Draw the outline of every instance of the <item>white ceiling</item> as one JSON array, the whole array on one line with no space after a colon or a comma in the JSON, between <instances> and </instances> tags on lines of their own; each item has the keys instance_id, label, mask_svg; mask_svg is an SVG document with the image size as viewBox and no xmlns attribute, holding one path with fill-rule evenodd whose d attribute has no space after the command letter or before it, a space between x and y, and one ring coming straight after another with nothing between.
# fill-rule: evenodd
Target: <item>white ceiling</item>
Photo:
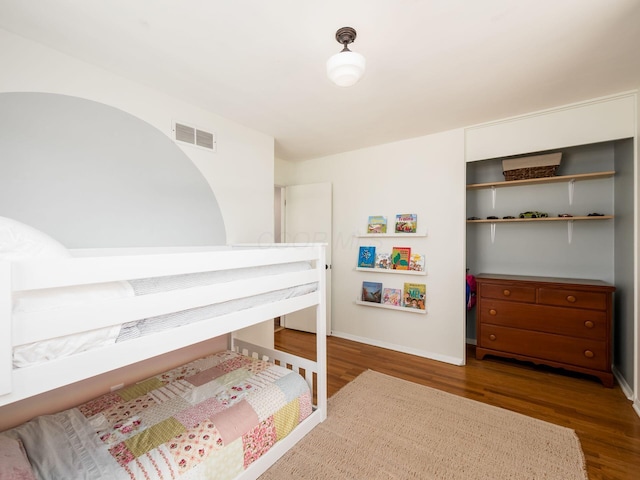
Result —
<instances>
[{"instance_id":1,"label":"white ceiling","mask_svg":"<svg viewBox=\"0 0 640 480\"><path fill-rule=\"evenodd\" d=\"M0 27L155 88L276 138L276 157L287 160L302 160L470 125L634 89L640 87L640 0L177 0L0 0ZM341 49L334 36L338 27L353 26L358 36L351 49L365 55L368 69L360 83L345 89L331 84L324 73L326 60Z\"/></svg>"}]
</instances>

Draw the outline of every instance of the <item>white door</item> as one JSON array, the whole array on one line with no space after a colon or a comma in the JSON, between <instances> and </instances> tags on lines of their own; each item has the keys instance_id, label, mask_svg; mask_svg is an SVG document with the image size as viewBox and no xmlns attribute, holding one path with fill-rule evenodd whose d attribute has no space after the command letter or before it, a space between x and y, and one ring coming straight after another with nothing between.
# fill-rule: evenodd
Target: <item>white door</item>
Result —
<instances>
[{"instance_id":1,"label":"white door","mask_svg":"<svg viewBox=\"0 0 640 480\"><path fill-rule=\"evenodd\" d=\"M332 228L332 183L318 183L313 184L289 186L285 188L284 237L284 243L326 243L326 294L327 308L326 331L329 336L331 329L331 250ZM315 332L315 325L316 319L315 308L308 308L285 316L282 320L282 325L287 328L311 332Z\"/></svg>"}]
</instances>

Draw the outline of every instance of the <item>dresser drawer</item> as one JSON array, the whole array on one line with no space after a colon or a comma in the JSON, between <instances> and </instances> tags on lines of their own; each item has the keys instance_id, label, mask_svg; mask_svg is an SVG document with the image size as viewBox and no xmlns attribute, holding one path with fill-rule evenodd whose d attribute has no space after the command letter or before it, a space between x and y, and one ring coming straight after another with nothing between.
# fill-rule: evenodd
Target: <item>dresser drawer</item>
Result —
<instances>
[{"instance_id":1,"label":"dresser drawer","mask_svg":"<svg viewBox=\"0 0 640 480\"><path fill-rule=\"evenodd\" d=\"M578 339L564 336L491 325L484 325L479 339L481 348L496 350L531 357L536 359L553 361L601 371L609 371L606 342L586 339Z\"/></svg>"},{"instance_id":2,"label":"dresser drawer","mask_svg":"<svg viewBox=\"0 0 640 480\"><path fill-rule=\"evenodd\" d=\"M612 296L616 287L601 281L578 279L499 274L480 274L476 278L478 288L476 313L477 339L476 358L481 359L487 354L526 360L595 375L608 387L613 386L614 380L611 370Z\"/></svg>"},{"instance_id":3,"label":"dresser drawer","mask_svg":"<svg viewBox=\"0 0 640 480\"><path fill-rule=\"evenodd\" d=\"M536 300L536 291L535 287L483 283L480 287L478 292L481 297L486 298L502 299L514 301L534 303Z\"/></svg>"},{"instance_id":4,"label":"dresser drawer","mask_svg":"<svg viewBox=\"0 0 640 480\"><path fill-rule=\"evenodd\" d=\"M528 304L520 304L512 302L496 300L484 300L478 308L477 314L482 329L485 324L501 325L516 328L598 340L603 340L607 338L607 332L609 328L606 311L584 310Z\"/></svg>"},{"instance_id":5,"label":"dresser drawer","mask_svg":"<svg viewBox=\"0 0 640 480\"><path fill-rule=\"evenodd\" d=\"M577 308L605 310L607 306L607 293L591 292L577 290L546 288L542 287L539 290L538 302L542 304L562 306Z\"/></svg>"}]
</instances>

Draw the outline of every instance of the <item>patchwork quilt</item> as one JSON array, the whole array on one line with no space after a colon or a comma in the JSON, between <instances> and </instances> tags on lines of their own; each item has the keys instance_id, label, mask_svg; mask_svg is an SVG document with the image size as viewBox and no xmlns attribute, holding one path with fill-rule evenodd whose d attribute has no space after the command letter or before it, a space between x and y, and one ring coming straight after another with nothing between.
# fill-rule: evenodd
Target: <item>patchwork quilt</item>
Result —
<instances>
[{"instance_id":1,"label":"patchwork quilt","mask_svg":"<svg viewBox=\"0 0 640 480\"><path fill-rule=\"evenodd\" d=\"M312 412L311 397L307 383L302 377L286 368L228 351L201 359L55 415L42 416L5 433L23 442L36 477L42 479L100 479L233 479L291 431Z\"/></svg>"}]
</instances>

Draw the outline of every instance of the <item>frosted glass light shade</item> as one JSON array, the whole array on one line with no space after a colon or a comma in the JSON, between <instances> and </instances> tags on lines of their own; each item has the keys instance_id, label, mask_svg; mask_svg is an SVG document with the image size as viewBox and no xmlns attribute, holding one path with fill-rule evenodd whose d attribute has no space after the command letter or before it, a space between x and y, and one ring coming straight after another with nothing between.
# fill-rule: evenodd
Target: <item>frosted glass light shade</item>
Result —
<instances>
[{"instance_id":1,"label":"frosted glass light shade","mask_svg":"<svg viewBox=\"0 0 640 480\"><path fill-rule=\"evenodd\" d=\"M346 50L338 53L329 58L327 62L327 75L336 85L344 87L353 85L361 78L365 71L366 63L364 56L358 53Z\"/></svg>"}]
</instances>

